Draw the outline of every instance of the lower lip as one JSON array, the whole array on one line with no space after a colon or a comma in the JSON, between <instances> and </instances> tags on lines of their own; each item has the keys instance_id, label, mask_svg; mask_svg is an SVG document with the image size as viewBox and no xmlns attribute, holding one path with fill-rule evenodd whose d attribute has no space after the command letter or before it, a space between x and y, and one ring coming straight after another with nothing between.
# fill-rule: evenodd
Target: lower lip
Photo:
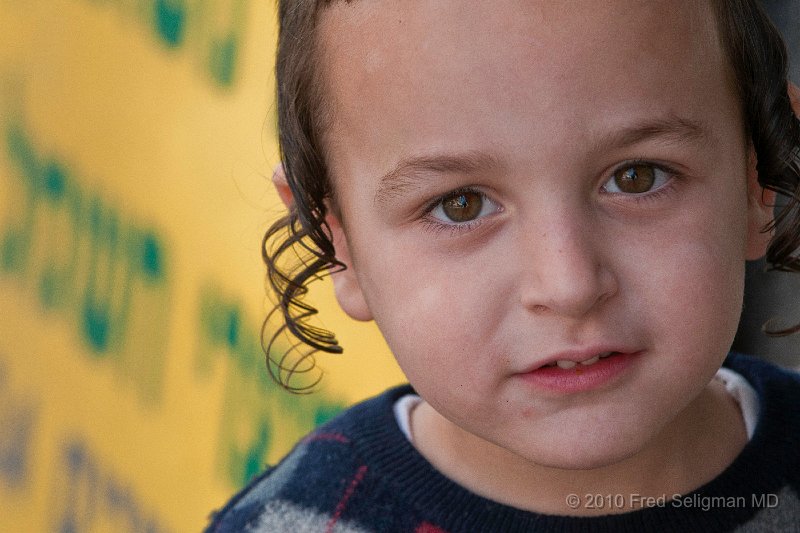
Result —
<instances>
[{"instance_id":1,"label":"lower lip","mask_svg":"<svg viewBox=\"0 0 800 533\"><path fill-rule=\"evenodd\" d=\"M621 375L628 369L641 352L634 353L616 354L602 359L591 365L583 365L579 363L574 367L569 369L563 369L557 366L546 366L520 375L525 381L539 388L559 393L575 393L595 389L605 385Z\"/></svg>"}]
</instances>

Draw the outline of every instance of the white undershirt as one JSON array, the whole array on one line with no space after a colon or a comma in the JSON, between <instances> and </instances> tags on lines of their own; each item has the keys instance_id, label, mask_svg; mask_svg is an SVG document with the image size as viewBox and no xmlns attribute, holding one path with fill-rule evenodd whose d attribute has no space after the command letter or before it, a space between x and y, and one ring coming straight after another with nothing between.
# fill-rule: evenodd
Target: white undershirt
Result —
<instances>
[{"instance_id":1,"label":"white undershirt","mask_svg":"<svg viewBox=\"0 0 800 533\"><path fill-rule=\"evenodd\" d=\"M752 438L758 418L759 404L757 393L744 377L738 373L724 367L718 370L714 378L725 386L726 390L737 403L741 411L748 439ZM423 401L417 394L407 394L398 399L393 406L395 417L401 430L409 441L413 443L410 420L412 410Z\"/></svg>"}]
</instances>

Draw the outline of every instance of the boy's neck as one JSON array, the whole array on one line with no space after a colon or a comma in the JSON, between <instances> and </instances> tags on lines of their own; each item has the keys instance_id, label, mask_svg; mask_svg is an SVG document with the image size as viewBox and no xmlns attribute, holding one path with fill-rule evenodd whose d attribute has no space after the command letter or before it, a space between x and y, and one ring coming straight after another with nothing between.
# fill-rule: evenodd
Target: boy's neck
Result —
<instances>
[{"instance_id":1,"label":"boy's neck","mask_svg":"<svg viewBox=\"0 0 800 533\"><path fill-rule=\"evenodd\" d=\"M669 499L675 495L690 492L716 477L731 464L748 440L739 406L719 382L713 379L703 392L639 453L620 462L592 470L565 470L538 465L463 430L440 415L424 401L412 414L412 429L415 447L443 474L475 493L495 501L534 512L562 515L597 515L637 510L648 497ZM610 505L587 506L585 501L574 510L566 505L566 496L573 493L583 497L588 494L614 499Z\"/></svg>"}]
</instances>

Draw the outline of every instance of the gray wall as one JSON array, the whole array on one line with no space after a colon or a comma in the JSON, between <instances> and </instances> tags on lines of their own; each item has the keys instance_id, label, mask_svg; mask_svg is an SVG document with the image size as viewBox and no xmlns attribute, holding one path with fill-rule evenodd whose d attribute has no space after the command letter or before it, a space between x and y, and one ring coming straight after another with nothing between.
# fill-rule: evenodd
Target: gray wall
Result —
<instances>
[{"instance_id":1,"label":"gray wall","mask_svg":"<svg viewBox=\"0 0 800 533\"><path fill-rule=\"evenodd\" d=\"M800 323L800 274L773 272L764 272L766 265L765 260L748 262L747 267L744 308L739 330L733 346L735 350L760 355L776 363L800 368L800 333L788 337L770 338L760 331L762 326L767 320L774 318L779 320L780 327ZM790 79L800 86L800 0L763 0L762 4L784 37L789 51L790 63Z\"/></svg>"}]
</instances>

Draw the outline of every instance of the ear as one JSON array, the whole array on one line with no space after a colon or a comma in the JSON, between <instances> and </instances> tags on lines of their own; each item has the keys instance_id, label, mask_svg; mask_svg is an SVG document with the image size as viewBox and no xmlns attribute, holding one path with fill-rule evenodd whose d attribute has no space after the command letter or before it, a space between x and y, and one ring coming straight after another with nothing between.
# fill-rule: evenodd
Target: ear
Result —
<instances>
[{"instance_id":1,"label":"ear","mask_svg":"<svg viewBox=\"0 0 800 533\"><path fill-rule=\"evenodd\" d=\"M800 117L800 88L796 85L791 82L788 83L787 91L790 99L791 105L793 109L796 116Z\"/></svg>"},{"instance_id":2,"label":"ear","mask_svg":"<svg viewBox=\"0 0 800 533\"><path fill-rule=\"evenodd\" d=\"M765 253L773 232L764 232L763 229L774 220L774 207L776 199L776 192L761 188L757 180L758 176L756 168L757 158L754 148L751 143L748 152L747 170L748 194L748 229L747 260L755 260L761 258ZM800 88L789 81L787 91L791 106L796 116L800 117Z\"/></svg>"},{"instance_id":3,"label":"ear","mask_svg":"<svg viewBox=\"0 0 800 533\"><path fill-rule=\"evenodd\" d=\"M275 168L273 172L272 181L281 200L287 208L291 208L293 204L293 195L287 181L284 170L283 165L279 163Z\"/></svg>"},{"instance_id":4,"label":"ear","mask_svg":"<svg viewBox=\"0 0 800 533\"><path fill-rule=\"evenodd\" d=\"M337 300L343 311L353 319L363 321L369 321L373 318L360 287L352 261L347 238L339 217L335 215L328 204L328 214L325 219L330 229L330 236L334 245L336 258L346 266L344 270L331 272L331 276ZM285 205L289 208L294 204L293 194L286 178L283 167L280 163L274 170L272 180L278 194Z\"/></svg>"},{"instance_id":5,"label":"ear","mask_svg":"<svg viewBox=\"0 0 800 533\"><path fill-rule=\"evenodd\" d=\"M764 256L773 232L764 230L772 221L774 217L774 208L776 197L776 192L762 188L758 181L757 164L757 157L754 147L750 144L747 157L747 174L748 230L746 256L746 260L757 260Z\"/></svg>"},{"instance_id":6,"label":"ear","mask_svg":"<svg viewBox=\"0 0 800 533\"><path fill-rule=\"evenodd\" d=\"M358 279L356 269L353 263L346 234L342 225L340 217L334 214L329 206L326 221L331 231L331 235L334 245L337 259L345 264L346 268L337 272L332 272L331 276L334 286L336 297L341 308L347 315L356 320L363 321L371 321L373 317L365 298Z\"/></svg>"}]
</instances>

